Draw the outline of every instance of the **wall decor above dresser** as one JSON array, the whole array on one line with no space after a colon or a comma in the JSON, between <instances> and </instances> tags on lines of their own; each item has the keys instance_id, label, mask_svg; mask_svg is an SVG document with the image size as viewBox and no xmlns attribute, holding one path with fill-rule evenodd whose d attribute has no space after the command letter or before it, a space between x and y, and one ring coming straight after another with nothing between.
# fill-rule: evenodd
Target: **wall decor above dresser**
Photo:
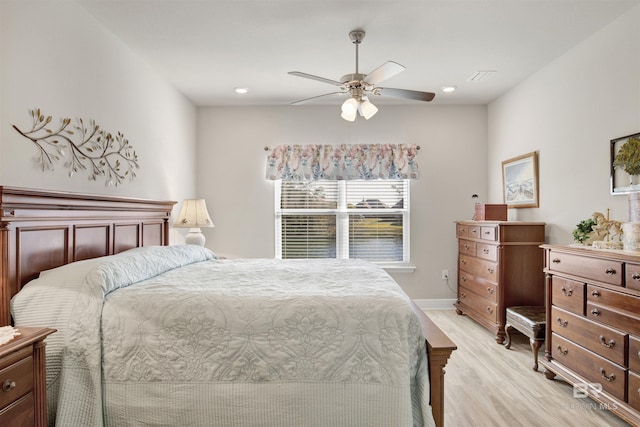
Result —
<instances>
[{"instance_id":1,"label":"wall decor above dresser","mask_svg":"<svg viewBox=\"0 0 640 427\"><path fill-rule=\"evenodd\" d=\"M513 221L456 221L456 235L458 239L458 286L456 308L457 314L465 314L495 333L495 341L500 344L504 342L505 332L506 308L513 306L544 306L544 296L543 250L539 246L545 243L545 223Z\"/></svg>"},{"instance_id":2,"label":"wall decor above dresser","mask_svg":"<svg viewBox=\"0 0 640 427\"><path fill-rule=\"evenodd\" d=\"M633 425L640 425L640 252L599 250L588 247L542 245L545 251L546 321L546 332L545 357L541 362L547 379L561 378L574 386L574 396L591 398L600 404L600 408L609 410Z\"/></svg>"},{"instance_id":3,"label":"wall decor above dresser","mask_svg":"<svg viewBox=\"0 0 640 427\"><path fill-rule=\"evenodd\" d=\"M502 162L503 190L503 199L509 208L535 208L539 207L539 192L538 175L537 152L531 152Z\"/></svg>"}]
</instances>

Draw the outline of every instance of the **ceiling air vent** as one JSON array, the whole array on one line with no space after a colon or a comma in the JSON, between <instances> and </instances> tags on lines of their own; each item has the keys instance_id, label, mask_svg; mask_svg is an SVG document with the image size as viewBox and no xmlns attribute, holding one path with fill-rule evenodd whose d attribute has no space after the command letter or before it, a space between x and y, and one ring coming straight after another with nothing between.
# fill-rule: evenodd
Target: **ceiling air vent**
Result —
<instances>
[{"instance_id":1,"label":"ceiling air vent","mask_svg":"<svg viewBox=\"0 0 640 427\"><path fill-rule=\"evenodd\" d=\"M476 71L468 80L468 81L473 82L477 82L483 80L492 76L498 71L495 70L484 70L480 71Z\"/></svg>"}]
</instances>

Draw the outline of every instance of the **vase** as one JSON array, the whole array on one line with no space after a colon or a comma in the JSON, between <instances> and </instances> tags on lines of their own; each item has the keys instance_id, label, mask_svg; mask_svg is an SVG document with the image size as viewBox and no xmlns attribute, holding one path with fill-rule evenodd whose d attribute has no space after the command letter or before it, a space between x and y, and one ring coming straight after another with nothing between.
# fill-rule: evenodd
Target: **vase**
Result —
<instances>
[{"instance_id":1,"label":"vase","mask_svg":"<svg viewBox=\"0 0 640 427\"><path fill-rule=\"evenodd\" d=\"M640 192L628 193L629 213L629 222L633 223L640 222Z\"/></svg>"},{"instance_id":2,"label":"vase","mask_svg":"<svg viewBox=\"0 0 640 427\"><path fill-rule=\"evenodd\" d=\"M640 222L631 222L627 223L622 223L623 237L623 247L625 251L640 251Z\"/></svg>"}]
</instances>

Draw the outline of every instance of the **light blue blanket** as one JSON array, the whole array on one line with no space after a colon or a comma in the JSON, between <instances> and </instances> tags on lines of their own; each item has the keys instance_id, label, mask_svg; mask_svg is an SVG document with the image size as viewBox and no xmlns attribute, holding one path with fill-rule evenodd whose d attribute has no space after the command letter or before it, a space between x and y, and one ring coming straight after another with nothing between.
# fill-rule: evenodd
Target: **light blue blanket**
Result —
<instances>
[{"instance_id":1,"label":"light blue blanket","mask_svg":"<svg viewBox=\"0 0 640 427\"><path fill-rule=\"evenodd\" d=\"M57 338L47 346L48 378L52 420L59 426L130 426L146 425L239 426L414 426L433 425L429 400L425 345L418 320L409 304L409 299L391 277L371 263L349 260L217 260L210 251L194 246L139 248L111 257L81 262L43 273L40 278L27 285L11 302L16 324L41 324L58 328Z\"/></svg>"}]
</instances>

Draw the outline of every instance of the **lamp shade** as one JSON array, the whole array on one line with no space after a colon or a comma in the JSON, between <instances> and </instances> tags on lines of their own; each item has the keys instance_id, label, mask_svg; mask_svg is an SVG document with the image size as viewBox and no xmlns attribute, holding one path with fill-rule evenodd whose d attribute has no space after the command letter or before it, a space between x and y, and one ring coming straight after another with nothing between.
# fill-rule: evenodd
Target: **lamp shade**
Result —
<instances>
[{"instance_id":1,"label":"lamp shade","mask_svg":"<svg viewBox=\"0 0 640 427\"><path fill-rule=\"evenodd\" d=\"M208 213L205 201L204 199L185 199L180 214L173 227L188 228L215 227Z\"/></svg>"},{"instance_id":2,"label":"lamp shade","mask_svg":"<svg viewBox=\"0 0 640 427\"><path fill-rule=\"evenodd\" d=\"M174 224L174 227L185 228L190 228L189 232L185 238L185 243L204 246L205 242L205 236L200 232L200 227L215 227L208 213L204 199L186 199L183 203L182 209L178 218Z\"/></svg>"},{"instance_id":3,"label":"lamp shade","mask_svg":"<svg viewBox=\"0 0 640 427\"><path fill-rule=\"evenodd\" d=\"M341 117L348 121L354 121L356 117L357 113L358 105L358 101L353 97L346 100L342 105L341 110L342 110Z\"/></svg>"},{"instance_id":4,"label":"lamp shade","mask_svg":"<svg viewBox=\"0 0 640 427\"><path fill-rule=\"evenodd\" d=\"M364 96L363 95L361 103L358 106L358 110L361 115L366 119L368 120L370 118L374 115L375 115L378 110L378 108L369 101L368 97Z\"/></svg>"}]
</instances>

